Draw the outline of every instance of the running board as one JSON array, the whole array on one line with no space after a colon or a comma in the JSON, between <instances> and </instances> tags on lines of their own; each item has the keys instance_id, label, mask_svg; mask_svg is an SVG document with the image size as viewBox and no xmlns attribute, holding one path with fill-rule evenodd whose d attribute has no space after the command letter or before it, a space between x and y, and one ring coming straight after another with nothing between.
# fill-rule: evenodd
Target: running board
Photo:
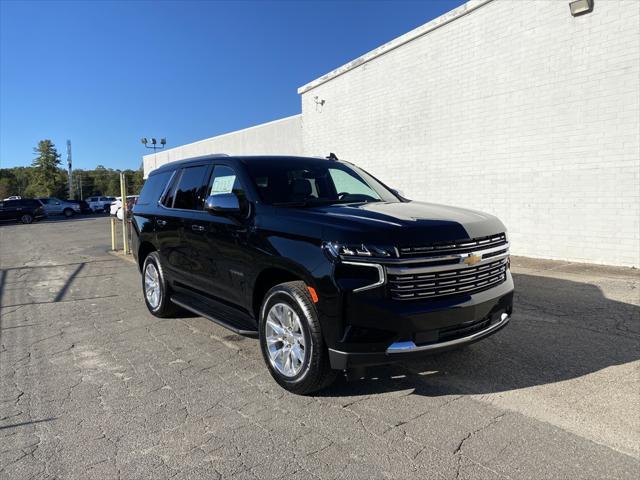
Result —
<instances>
[{"instance_id":1,"label":"running board","mask_svg":"<svg viewBox=\"0 0 640 480\"><path fill-rule=\"evenodd\" d=\"M256 338L258 337L258 331L254 329L238 318L226 321L219 319L220 313L226 314L225 317L240 317L229 307L220 305L220 312L216 311L215 314L212 312L213 308L201 301L186 294L178 293L170 296L170 301L182 308L207 319L239 335Z\"/></svg>"}]
</instances>

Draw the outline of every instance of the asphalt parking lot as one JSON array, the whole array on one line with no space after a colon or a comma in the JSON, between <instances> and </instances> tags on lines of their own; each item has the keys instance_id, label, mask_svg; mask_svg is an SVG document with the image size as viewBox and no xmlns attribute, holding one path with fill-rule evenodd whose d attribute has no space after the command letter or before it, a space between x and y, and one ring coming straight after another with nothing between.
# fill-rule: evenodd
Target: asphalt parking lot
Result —
<instances>
[{"instance_id":1,"label":"asphalt parking lot","mask_svg":"<svg viewBox=\"0 0 640 480\"><path fill-rule=\"evenodd\" d=\"M285 392L272 381L262 361L256 340L239 337L199 316L160 320L148 314L140 293L140 276L134 264L109 254L109 219L92 217L24 225L0 225L0 479L90 478L99 479L176 478L464 479L505 478L567 479L640 478L640 276L637 270L515 259L516 311L511 325L493 337L462 350L390 367L371 369L363 381L340 382L315 397L300 397Z\"/></svg>"}]
</instances>

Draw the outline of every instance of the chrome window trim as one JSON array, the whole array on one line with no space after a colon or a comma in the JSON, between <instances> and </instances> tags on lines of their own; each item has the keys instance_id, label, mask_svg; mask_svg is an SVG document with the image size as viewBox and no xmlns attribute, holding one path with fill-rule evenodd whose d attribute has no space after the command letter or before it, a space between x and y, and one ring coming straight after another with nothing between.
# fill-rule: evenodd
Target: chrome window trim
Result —
<instances>
[{"instance_id":1,"label":"chrome window trim","mask_svg":"<svg viewBox=\"0 0 640 480\"><path fill-rule=\"evenodd\" d=\"M386 283L386 273L384 268L382 265L374 263L362 262L342 261L341 263L346 265L361 266L375 268L378 272L379 278L377 282L354 289L353 292L356 293L376 288L381 286Z\"/></svg>"}]
</instances>

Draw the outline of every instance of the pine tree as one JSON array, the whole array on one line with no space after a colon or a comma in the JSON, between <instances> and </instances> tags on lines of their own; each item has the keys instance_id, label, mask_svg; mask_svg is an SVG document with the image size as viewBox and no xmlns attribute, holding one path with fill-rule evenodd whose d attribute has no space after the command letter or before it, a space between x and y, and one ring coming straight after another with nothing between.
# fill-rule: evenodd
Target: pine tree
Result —
<instances>
[{"instance_id":1,"label":"pine tree","mask_svg":"<svg viewBox=\"0 0 640 480\"><path fill-rule=\"evenodd\" d=\"M52 141L48 140L41 140L34 149L36 156L31 165L35 168L34 183L32 189L33 193L39 196L50 196L59 190L58 186L60 173L58 166L60 165L60 155L57 151Z\"/></svg>"}]
</instances>

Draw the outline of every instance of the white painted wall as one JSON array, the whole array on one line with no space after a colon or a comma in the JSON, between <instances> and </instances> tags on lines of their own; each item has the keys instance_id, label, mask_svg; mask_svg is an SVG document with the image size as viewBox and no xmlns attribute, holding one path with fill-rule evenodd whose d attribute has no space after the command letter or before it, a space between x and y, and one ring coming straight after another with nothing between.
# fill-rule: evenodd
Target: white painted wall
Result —
<instances>
[{"instance_id":1,"label":"white painted wall","mask_svg":"<svg viewBox=\"0 0 640 480\"><path fill-rule=\"evenodd\" d=\"M568 0L481 0L468 3L301 88L303 150L306 155L325 155L330 151L356 163L413 198L473 208L496 214L506 223L511 235L515 255L632 266L640 265L640 8L638 0L595 0L594 12L575 18L570 15ZM326 102L323 106L316 105L315 97Z\"/></svg>"},{"instance_id":2,"label":"white painted wall","mask_svg":"<svg viewBox=\"0 0 640 480\"><path fill-rule=\"evenodd\" d=\"M297 155L302 155L301 115L296 115L225 134L177 147L157 152L143 157L144 174L145 178L154 169L168 162L215 153L225 153L231 155L260 155L264 154Z\"/></svg>"}]
</instances>

